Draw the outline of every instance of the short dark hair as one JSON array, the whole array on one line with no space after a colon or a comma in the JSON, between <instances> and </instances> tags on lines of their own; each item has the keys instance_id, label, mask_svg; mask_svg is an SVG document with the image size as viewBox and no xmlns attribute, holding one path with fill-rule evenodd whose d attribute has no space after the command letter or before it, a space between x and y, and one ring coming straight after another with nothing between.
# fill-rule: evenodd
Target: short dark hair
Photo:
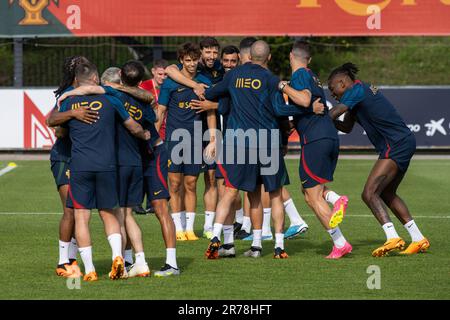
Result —
<instances>
[{"instance_id":1,"label":"short dark hair","mask_svg":"<svg viewBox=\"0 0 450 320\"><path fill-rule=\"evenodd\" d=\"M138 85L143 79L145 74L145 70L144 65L139 61L134 60L126 62L122 67L121 70L121 79L123 84L134 87Z\"/></svg>"},{"instance_id":2,"label":"short dark hair","mask_svg":"<svg viewBox=\"0 0 450 320\"><path fill-rule=\"evenodd\" d=\"M79 63L75 68L75 78L79 83L84 82L90 79L94 74L98 74L98 71L96 65L90 62Z\"/></svg>"},{"instance_id":3,"label":"short dark hair","mask_svg":"<svg viewBox=\"0 0 450 320\"><path fill-rule=\"evenodd\" d=\"M343 74L348 76L352 81L356 81L356 75L359 71L358 67L354 64L350 62L348 62L339 67L335 68L331 73L328 78L328 82L329 81L334 77L339 74Z\"/></svg>"},{"instance_id":4,"label":"short dark hair","mask_svg":"<svg viewBox=\"0 0 450 320\"><path fill-rule=\"evenodd\" d=\"M297 40L299 41L295 41L292 48L292 52L297 56L299 57L307 60L307 59L311 58L311 51L309 43L303 40Z\"/></svg>"},{"instance_id":5,"label":"short dark hair","mask_svg":"<svg viewBox=\"0 0 450 320\"><path fill-rule=\"evenodd\" d=\"M244 50L249 50L251 47L257 40L255 37L247 37L243 39L242 39L240 43L239 47L241 51Z\"/></svg>"},{"instance_id":6,"label":"short dark hair","mask_svg":"<svg viewBox=\"0 0 450 320\"><path fill-rule=\"evenodd\" d=\"M163 59L158 59L153 62L153 64L152 68L161 68L165 69L169 65L167 60Z\"/></svg>"},{"instance_id":7,"label":"short dark hair","mask_svg":"<svg viewBox=\"0 0 450 320\"><path fill-rule=\"evenodd\" d=\"M179 60L184 58L185 56L189 56L194 59L200 59L201 55L201 52L199 46L193 43L189 42L188 42L181 45L177 52L177 55Z\"/></svg>"},{"instance_id":8,"label":"short dark hair","mask_svg":"<svg viewBox=\"0 0 450 320\"><path fill-rule=\"evenodd\" d=\"M221 53L221 57L223 57L224 54L239 54L240 51L239 50L236 46L232 45L228 45L230 46L227 46L223 48Z\"/></svg>"},{"instance_id":9,"label":"short dark hair","mask_svg":"<svg viewBox=\"0 0 450 320\"><path fill-rule=\"evenodd\" d=\"M219 42L215 38L211 37L207 37L203 39L199 43L201 51L204 48L208 48L215 47L220 48Z\"/></svg>"}]
</instances>

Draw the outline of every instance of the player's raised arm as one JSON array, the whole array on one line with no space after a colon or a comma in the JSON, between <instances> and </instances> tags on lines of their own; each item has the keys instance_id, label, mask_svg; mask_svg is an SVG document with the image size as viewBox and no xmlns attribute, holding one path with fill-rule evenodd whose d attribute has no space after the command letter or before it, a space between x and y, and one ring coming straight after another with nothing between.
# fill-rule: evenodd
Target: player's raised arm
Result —
<instances>
[{"instance_id":1,"label":"player's raised arm","mask_svg":"<svg viewBox=\"0 0 450 320\"><path fill-rule=\"evenodd\" d=\"M205 91L205 89L209 87L208 85L201 83L199 83L195 81L184 76L181 72L176 64L172 64L165 69L167 76L176 82L184 85L188 87L193 89L196 95L200 97L204 95Z\"/></svg>"},{"instance_id":2,"label":"player's raised arm","mask_svg":"<svg viewBox=\"0 0 450 320\"><path fill-rule=\"evenodd\" d=\"M60 106L62 102L66 99L71 96L81 96L86 95L101 94L105 94L105 90L102 86L88 85L84 85L76 88L72 90L66 92L60 96L57 102L58 106Z\"/></svg>"}]
</instances>

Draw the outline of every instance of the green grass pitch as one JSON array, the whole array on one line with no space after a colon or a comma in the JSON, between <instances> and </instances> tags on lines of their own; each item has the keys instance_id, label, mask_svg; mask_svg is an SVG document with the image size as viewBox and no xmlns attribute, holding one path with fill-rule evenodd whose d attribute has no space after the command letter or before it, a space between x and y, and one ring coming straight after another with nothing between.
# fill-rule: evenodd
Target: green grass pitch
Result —
<instances>
[{"instance_id":1,"label":"green grass pitch","mask_svg":"<svg viewBox=\"0 0 450 320\"><path fill-rule=\"evenodd\" d=\"M292 184L288 188L301 214L311 227L304 236L285 242L290 259L277 261L272 258L273 242L263 242L263 257L255 260L243 257L242 253L249 247L250 242L236 241L237 258L208 261L203 255L208 243L205 239L194 242L177 243L178 264L183 272L180 277L132 279L111 282L107 277L111 262L110 250L98 215L94 214L91 221L94 261L100 280L94 283L81 282L80 290L69 290L65 279L59 278L53 273L58 257L58 231L60 203L50 170L48 161L19 161L16 169L0 177L0 288L0 299L370 299L450 299L450 196L450 162L445 160L414 160L399 192L408 205L424 235L431 241L429 253L407 257L393 256L382 258L372 258L370 252L385 241L384 233L360 198L362 188L373 163L373 160L340 160L335 175L335 182L329 185L339 193L348 195L350 199L348 213L340 229L355 248L351 255L336 262L324 259L331 249L330 238L305 204L300 193L297 172L298 160L287 160ZM155 215L136 217L143 231L146 257L151 269L158 269L164 264L165 252L159 225ZM379 266L381 273L381 289L370 290L367 286L367 268L372 265ZM398 232L408 243L410 239L406 231L397 220L393 219ZM196 232L201 235L204 215L197 215ZM199 200L197 212L203 213L203 203ZM2 161L0 168L6 167L7 161ZM202 182L198 191L202 192Z\"/></svg>"}]
</instances>

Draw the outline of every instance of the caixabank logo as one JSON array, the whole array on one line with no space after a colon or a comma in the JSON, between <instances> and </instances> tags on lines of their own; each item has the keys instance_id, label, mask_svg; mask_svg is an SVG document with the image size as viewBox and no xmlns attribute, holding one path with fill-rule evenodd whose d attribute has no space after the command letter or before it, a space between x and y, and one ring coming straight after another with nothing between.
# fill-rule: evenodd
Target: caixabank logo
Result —
<instances>
[{"instance_id":1,"label":"caixabank logo","mask_svg":"<svg viewBox=\"0 0 450 320\"><path fill-rule=\"evenodd\" d=\"M47 20L43 18L43 10L47 8L50 4L50 0L8 0L10 8L14 3L14 2L18 2L18 4L24 11L25 15L23 19L17 24L21 25L31 25L29 26L46 25L50 23ZM59 4L59 0L52 0L57 7Z\"/></svg>"}]
</instances>

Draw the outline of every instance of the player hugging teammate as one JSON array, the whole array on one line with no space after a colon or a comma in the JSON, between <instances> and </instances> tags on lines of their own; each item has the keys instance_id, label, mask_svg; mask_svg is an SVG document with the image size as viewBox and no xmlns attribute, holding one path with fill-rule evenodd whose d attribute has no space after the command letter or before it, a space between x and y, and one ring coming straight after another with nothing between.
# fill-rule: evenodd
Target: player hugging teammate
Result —
<instances>
[{"instance_id":1,"label":"player hugging teammate","mask_svg":"<svg viewBox=\"0 0 450 320\"><path fill-rule=\"evenodd\" d=\"M333 247L327 259L340 259L353 251L338 225L343 221L349 199L327 188L326 184L333 180L339 152L338 130L349 132L356 121L361 124L380 155L364 188L363 199L382 226L387 238L386 244L372 252L373 256L383 256L394 250L404 250L405 243L397 234L386 212L385 205L402 221L412 238L412 244L401 254L413 254L427 250L430 244L421 233L397 192L415 149L414 137L393 107L376 88L356 79L357 68L349 63L334 70L329 77L329 89L340 103L328 112L324 91L317 76L308 68L312 51L306 42L294 42L290 55L292 73L291 82L280 81L267 67L271 57L269 44L254 38L243 38L239 49L234 46L224 47L219 57L220 45L216 39L209 37L201 40L200 45L185 43L178 49L178 63L168 66L166 61L158 61L152 71L154 78L142 84L146 68L138 61L129 61L120 68L107 68L100 79L96 66L81 56L69 57L64 64L63 81L56 92L57 104L47 120L49 126L56 127L57 140L51 152L51 167L63 207L59 236L59 261L55 272L62 277L83 277L87 281L97 281L98 275L94 266L89 224L91 209L98 209L112 252L112 264L109 278L146 277L152 274L145 258L142 231L134 218L132 208L140 207L146 194L147 208L152 207L160 223L166 249L166 264L153 275L161 277L181 274L176 259L176 241L198 240L194 227L197 204L197 182L200 175L204 175L205 189L203 196L205 215L202 236L210 240L205 256L209 259L237 256L233 240L240 239L253 241L244 256L258 258L262 253L262 241L273 239L270 223L273 218L275 237L273 258L288 259L284 241L307 231L308 225L300 216L285 186L290 183L284 159L289 135L295 127L301 139L301 151L298 180L306 201L332 239ZM84 276L77 264L77 250L83 262ZM289 217L291 226L285 231L285 212ZM336 120L344 113L344 120Z\"/></svg>"}]
</instances>

